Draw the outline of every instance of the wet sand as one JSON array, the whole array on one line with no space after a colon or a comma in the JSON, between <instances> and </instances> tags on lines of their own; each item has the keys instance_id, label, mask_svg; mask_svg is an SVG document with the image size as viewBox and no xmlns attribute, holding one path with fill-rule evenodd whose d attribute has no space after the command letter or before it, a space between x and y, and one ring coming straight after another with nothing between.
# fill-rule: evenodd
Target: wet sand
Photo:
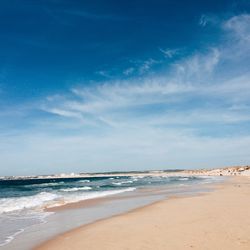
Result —
<instances>
[{"instance_id":1,"label":"wet sand","mask_svg":"<svg viewBox=\"0 0 250 250\"><path fill-rule=\"evenodd\" d=\"M158 202L148 206L134 210L130 212L107 219L102 220L92 224L81 227L59 236L35 248L40 250L51 249L73 249L105 249L109 250L126 249L194 249L250 249L250 177L233 177L230 181L223 184L213 192L202 195L190 197L174 198Z\"/></svg>"}]
</instances>

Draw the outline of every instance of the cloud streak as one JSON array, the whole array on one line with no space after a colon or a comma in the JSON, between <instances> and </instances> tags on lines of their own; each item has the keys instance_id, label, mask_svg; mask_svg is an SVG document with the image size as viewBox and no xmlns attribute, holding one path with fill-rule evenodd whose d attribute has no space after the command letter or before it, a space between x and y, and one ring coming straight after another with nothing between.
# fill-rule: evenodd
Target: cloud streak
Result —
<instances>
[{"instance_id":1,"label":"cloud streak","mask_svg":"<svg viewBox=\"0 0 250 250\"><path fill-rule=\"evenodd\" d=\"M160 48L159 51L160 49L160 53L161 51L166 58L170 58L170 59L172 58L179 53L180 50L178 49L164 49Z\"/></svg>"}]
</instances>

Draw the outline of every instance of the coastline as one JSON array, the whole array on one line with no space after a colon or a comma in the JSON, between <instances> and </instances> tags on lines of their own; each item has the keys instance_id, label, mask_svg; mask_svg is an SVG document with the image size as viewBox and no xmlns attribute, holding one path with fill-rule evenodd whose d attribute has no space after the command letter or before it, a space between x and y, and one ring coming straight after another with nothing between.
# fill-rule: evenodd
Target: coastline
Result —
<instances>
[{"instance_id":1,"label":"coastline","mask_svg":"<svg viewBox=\"0 0 250 250\"><path fill-rule=\"evenodd\" d=\"M250 178L248 177L234 177L230 180L221 184L211 192L200 195L190 196L186 196L158 201L152 204L144 206L122 214L113 216L87 225L81 226L68 232L62 234L36 247L37 250L54 249L142 249L186 249L190 248L199 249L250 249Z\"/></svg>"},{"instance_id":2,"label":"coastline","mask_svg":"<svg viewBox=\"0 0 250 250\"><path fill-rule=\"evenodd\" d=\"M64 204L58 202L59 206L44 206L42 211L38 211L42 221L21 231L14 235L12 234L6 241L7 244L2 245L0 249L19 249L32 249L36 246L59 235L79 227L85 225L120 214L154 203L156 201L163 200L175 196L187 196L200 194L204 192L210 192L215 184L225 180L226 177L211 177L205 176L200 178L200 181L191 175L190 176L192 177L184 176L177 177L177 182L173 178L169 185L169 179L164 177L157 177L157 181L164 180L164 185L149 185L148 187L144 186L135 190L132 192L121 192L109 196L90 199ZM144 180L143 176L138 180ZM113 178L109 181L113 182ZM122 179L118 181L122 183Z\"/></svg>"},{"instance_id":3,"label":"coastline","mask_svg":"<svg viewBox=\"0 0 250 250\"><path fill-rule=\"evenodd\" d=\"M0 180L6 181L10 180L14 181L25 180L46 180L55 179L59 180L68 179L76 179L96 177L114 177L118 176L121 177L128 176L126 177L155 176L191 176L189 175L196 176L200 176L204 175L209 176L223 176L246 175L250 175L250 166L247 165L243 166L236 166L220 167L208 169L190 169L192 170L184 169L157 170L135 171L116 172L84 173L59 174L46 175L16 176L0 176Z\"/></svg>"}]
</instances>

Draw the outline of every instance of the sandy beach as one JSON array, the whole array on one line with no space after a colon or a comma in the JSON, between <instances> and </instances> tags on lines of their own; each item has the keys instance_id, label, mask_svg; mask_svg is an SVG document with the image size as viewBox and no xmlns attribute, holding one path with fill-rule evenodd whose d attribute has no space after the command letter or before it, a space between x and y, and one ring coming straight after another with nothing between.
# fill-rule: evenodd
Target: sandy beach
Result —
<instances>
[{"instance_id":1,"label":"sandy beach","mask_svg":"<svg viewBox=\"0 0 250 250\"><path fill-rule=\"evenodd\" d=\"M190 1L139 0L133 1L89 0L0 0L0 210L0 250L213 250L250 250L250 0Z\"/></svg>"},{"instance_id":2,"label":"sandy beach","mask_svg":"<svg viewBox=\"0 0 250 250\"><path fill-rule=\"evenodd\" d=\"M230 180L222 184L213 191L209 193L202 195L190 197L172 198L167 200L161 201L145 207L137 209L127 213L93 223L76 229L61 235L44 243L36 248L37 250L54 249L105 249L109 250L126 249L225 249L250 249L250 177L231 177Z\"/></svg>"}]
</instances>

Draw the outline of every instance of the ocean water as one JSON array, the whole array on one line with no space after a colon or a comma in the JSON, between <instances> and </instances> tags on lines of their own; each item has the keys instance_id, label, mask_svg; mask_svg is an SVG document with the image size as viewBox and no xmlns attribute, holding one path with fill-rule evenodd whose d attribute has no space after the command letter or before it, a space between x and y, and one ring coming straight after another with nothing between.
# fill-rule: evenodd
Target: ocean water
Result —
<instances>
[{"instance_id":1,"label":"ocean water","mask_svg":"<svg viewBox=\"0 0 250 250\"><path fill-rule=\"evenodd\" d=\"M132 192L149 188L159 187L162 185L171 187L213 182L215 179L210 177L178 176L171 177L163 176L154 177L148 176L141 177L135 176L113 176L111 177L99 177L77 178L44 179L16 180L0 180L0 247L4 246L13 240L16 236L32 226L37 224L46 223L46 218L52 213L43 211L43 209L84 200L121 194L127 192Z\"/></svg>"}]
</instances>

